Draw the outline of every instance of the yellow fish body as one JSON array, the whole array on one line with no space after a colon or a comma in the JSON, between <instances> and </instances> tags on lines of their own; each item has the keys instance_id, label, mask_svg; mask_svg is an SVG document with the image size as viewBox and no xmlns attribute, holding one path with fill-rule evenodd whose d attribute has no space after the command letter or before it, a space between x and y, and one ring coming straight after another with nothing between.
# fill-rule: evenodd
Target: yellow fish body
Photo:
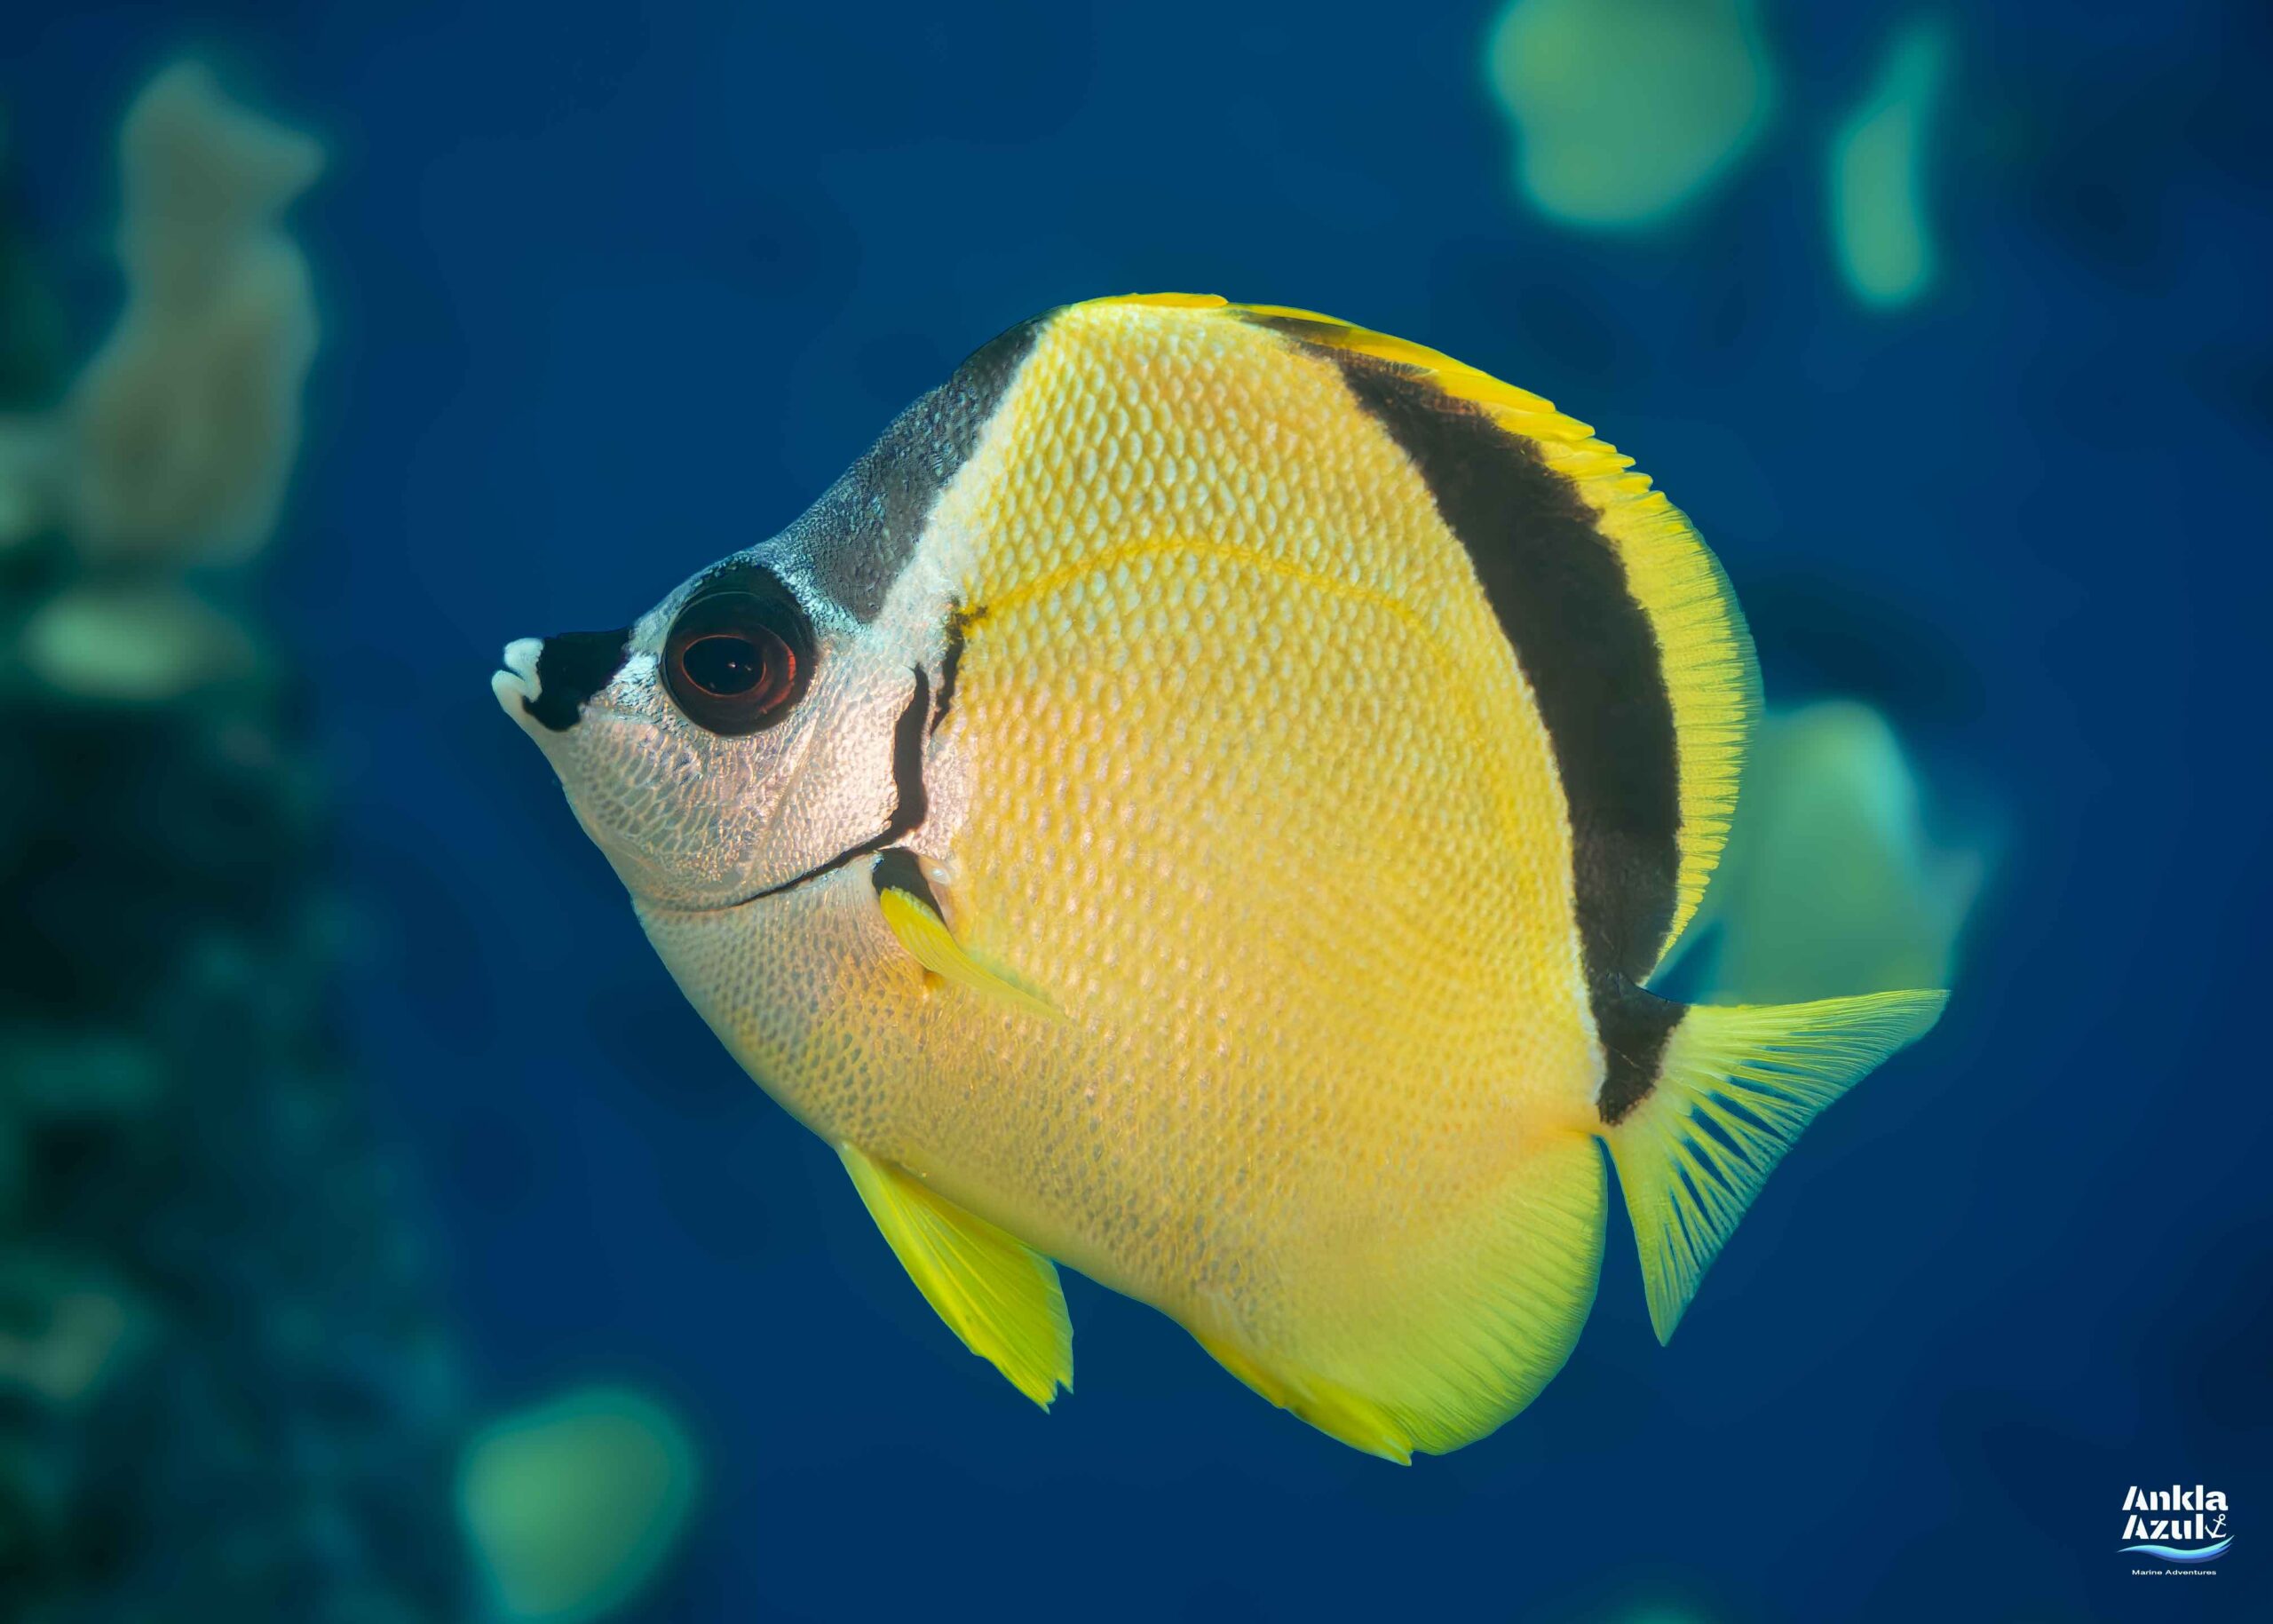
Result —
<instances>
[{"instance_id":1,"label":"yellow fish body","mask_svg":"<svg viewBox=\"0 0 2273 1624\"><path fill-rule=\"evenodd\" d=\"M1068 306L1003 336L918 404L796 526L698 576L632 628L512 645L496 693L549 756L679 985L753 1077L839 1151L897 1255L954 1329L1040 1403L1071 1379L1070 1338L1052 1258L1172 1315L1250 1386L1349 1444L1398 1461L1473 1442L1526 1405L1568 1357L1594 1296L1605 1218L1604 1140L1633 1216L1661 1338L1771 1166L1818 1108L1935 1020L1943 994L1905 992L1772 1009L1683 1009L1645 985L1699 903L1726 832L1757 692L1747 634L1720 570L1684 519L1582 424L1438 353L1301 312L1160 295Z\"/></svg>"}]
</instances>

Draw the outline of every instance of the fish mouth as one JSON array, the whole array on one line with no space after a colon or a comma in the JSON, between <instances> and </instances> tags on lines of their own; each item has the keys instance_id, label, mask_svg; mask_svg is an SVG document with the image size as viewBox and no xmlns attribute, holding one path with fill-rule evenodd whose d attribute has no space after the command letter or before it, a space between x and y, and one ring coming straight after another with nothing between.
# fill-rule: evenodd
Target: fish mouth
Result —
<instances>
[{"instance_id":1,"label":"fish mouth","mask_svg":"<svg viewBox=\"0 0 2273 1624\"><path fill-rule=\"evenodd\" d=\"M538 665L543 645L540 638L521 638L507 645L503 653L503 667L493 673L490 687L501 706L514 721L527 729L534 718L530 709L543 692Z\"/></svg>"},{"instance_id":2,"label":"fish mouth","mask_svg":"<svg viewBox=\"0 0 2273 1624\"><path fill-rule=\"evenodd\" d=\"M543 638L523 638L508 644L503 653L503 667L493 674L491 688L503 708L525 725L532 720L550 734L565 733L611 687L627 659L631 628L603 632L564 633Z\"/></svg>"},{"instance_id":3,"label":"fish mouth","mask_svg":"<svg viewBox=\"0 0 2273 1624\"><path fill-rule=\"evenodd\" d=\"M491 690L506 714L543 744L546 735L565 730L549 726L538 709L544 693L540 663L546 639L525 637L508 644L503 652L503 666L492 673ZM648 717L588 695L576 705L577 716L638 725L650 725Z\"/></svg>"}]
</instances>

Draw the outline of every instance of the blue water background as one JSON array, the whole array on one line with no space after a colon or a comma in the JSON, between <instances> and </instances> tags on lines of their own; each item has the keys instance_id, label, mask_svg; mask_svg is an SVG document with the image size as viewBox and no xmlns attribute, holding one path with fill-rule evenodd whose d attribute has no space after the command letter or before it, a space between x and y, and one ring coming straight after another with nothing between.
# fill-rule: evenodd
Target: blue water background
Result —
<instances>
[{"instance_id":1,"label":"blue water background","mask_svg":"<svg viewBox=\"0 0 2273 1624\"><path fill-rule=\"evenodd\" d=\"M1208 6L630 6L572 0L554 7L100 4L18 17L0 66L13 150L74 302L100 321L107 130L134 85L175 47L203 48L249 97L324 132L334 165L300 212L329 321L305 468L267 590L317 689L362 935L351 1010L364 1066L431 1199L477 1388L503 1402L582 1374L636 1375L684 1406L706 1450L708 1497L688 1550L638 1613L648 1620L1049 1613L1089 1618L1625 1617L1651 1608L1703 1620L2263 1616L2273 1560L2273 1210L2266 1049L2268 462L2273 430L2273 138L2262 85L2273 44L2261 6L2006 4L1958 16L1959 74L1933 180L1946 273L1929 297L1891 316L1863 311L1838 286L1822 211L1821 136L1868 83L1900 7L1773 7L1786 102L1757 160L1673 232L1636 241L1570 234L1521 205L1479 62L1488 7ZM1570 1367L1530 1411L1484 1445L1402 1471L1346 1451L1255 1400L1161 1316L1071 1279L1081 1390L1045 1417L953 1343L883 1248L831 1154L744 1080L673 990L535 751L496 712L486 678L509 637L624 622L690 572L788 520L905 403L994 331L1063 300L1160 288L1311 305L1437 345L1551 397L1635 453L1712 537L1755 619L1771 699L1852 693L1886 708L1936 777L1944 815L2005 839L1943 1028L1826 1116L1770 1183L1668 1351L1651 1337L1623 1215L1613 1216L1600 1300ZM2126 1486L2223 1488L2238 1535L2215 1580L2151 1585L2118 1551Z\"/></svg>"}]
</instances>

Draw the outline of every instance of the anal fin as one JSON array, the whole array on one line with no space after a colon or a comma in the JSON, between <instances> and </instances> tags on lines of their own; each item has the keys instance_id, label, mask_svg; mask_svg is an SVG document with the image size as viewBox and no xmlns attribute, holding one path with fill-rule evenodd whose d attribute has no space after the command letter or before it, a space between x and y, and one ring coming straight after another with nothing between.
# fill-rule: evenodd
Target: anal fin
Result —
<instances>
[{"instance_id":1,"label":"anal fin","mask_svg":"<svg viewBox=\"0 0 2273 1624\"><path fill-rule=\"evenodd\" d=\"M1217 1361L1261 1395L1342 1443L1399 1464L1419 1454L1447 1454L1487 1435L1526 1406L1564 1365L1588 1314L1598 1279L1606 1194L1604 1157L1586 1135L1560 1129L1535 1134L1509 1157L1498 1184L1477 1188L1465 1201L1434 1211L1424 1232L1347 1245L1328 1261L1283 1279L1264 1333L1246 1329L1239 1314L1219 1311L1190 1327Z\"/></svg>"},{"instance_id":2,"label":"anal fin","mask_svg":"<svg viewBox=\"0 0 2273 1624\"><path fill-rule=\"evenodd\" d=\"M1197 1335L1201 1346L1229 1371L1262 1397L1337 1440L1360 1451L1398 1464L1410 1464L1414 1440L1386 1409L1347 1388L1311 1374L1273 1371L1227 1340Z\"/></svg>"},{"instance_id":3,"label":"anal fin","mask_svg":"<svg viewBox=\"0 0 2273 1624\"><path fill-rule=\"evenodd\" d=\"M1058 1388L1072 1386L1071 1327L1055 1264L999 1228L954 1206L900 1169L872 1159L848 1144L836 1146L859 1195L892 1250L923 1295L972 1352L994 1364L1014 1386L1047 1410Z\"/></svg>"}]
</instances>

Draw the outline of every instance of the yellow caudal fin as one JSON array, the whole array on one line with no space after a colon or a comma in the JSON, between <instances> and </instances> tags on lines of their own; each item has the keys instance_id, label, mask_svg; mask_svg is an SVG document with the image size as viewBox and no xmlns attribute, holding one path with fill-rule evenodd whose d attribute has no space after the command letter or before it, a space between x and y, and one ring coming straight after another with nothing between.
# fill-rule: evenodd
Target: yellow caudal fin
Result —
<instances>
[{"instance_id":1,"label":"yellow caudal fin","mask_svg":"<svg viewBox=\"0 0 2273 1624\"><path fill-rule=\"evenodd\" d=\"M949 1203L909 1175L843 1144L837 1149L871 1216L920 1291L970 1351L992 1363L1022 1392L1047 1410L1059 1387L1072 1388L1071 1327L1054 1263L998 1228Z\"/></svg>"},{"instance_id":2,"label":"yellow caudal fin","mask_svg":"<svg viewBox=\"0 0 2273 1624\"><path fill-rule=\"evenodd\" d=\"M1606 1192L1601 1153L1584 1132L1541 1134L1510 1162L1504 1184L1454 1211L1432 1211L1423 1236L1383 1236L1372 1244L1353 1243L1279 1281L1267 1330L1222 1321L1190 1326L1207 1351L1260 1395L1348 1446L1401 1464L1416 1453L1445 1454L1485 1437L1529 1405L1567 1360L1592 1304L1599 1271Z\"/></svg>"},{"instance_id":3,"label":"yellow caudal fin","mask_svg":"<svg viewBox=\"0 0 2273 1624\"><path fill-rule=\"evenodd\" d=\"M1604 1133L1635 1229L1652 1325L1661 1343L1669 1339L1704 1274L1779 1159L1817 1113L1881 1062L1931 1029L1944 1005L1945 991L1902 991L1781 1006L1690 1007L1667 1038L1655 1087Z\"/></svg>"},{"instance_id":4,"label":"yellow caudal fin","mask_svg":"<svg viewBox=\"0 0 2273 1624\"><path fill-rule=\"evenodd\" d=\"M878 904L886 923L905 950L924 968L945 981L1041 1019L1061 1019L1061 1012L1044 996L978 960L958 942L944 919L939 902L912 854L896 848L882 855L874 874Z\"/></svg>"}]
</instances>

